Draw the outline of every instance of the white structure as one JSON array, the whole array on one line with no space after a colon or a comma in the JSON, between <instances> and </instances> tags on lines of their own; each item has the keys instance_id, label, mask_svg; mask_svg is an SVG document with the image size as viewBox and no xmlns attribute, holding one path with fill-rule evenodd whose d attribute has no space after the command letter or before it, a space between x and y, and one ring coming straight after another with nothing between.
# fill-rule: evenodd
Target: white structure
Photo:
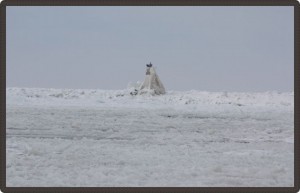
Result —
<instances>
[{"instance_id":1,"label":"white structure","mask_svg":"<svg viewBox=\"0 0 300 193\"><path fill-rule=\"evenodd\" d=\"M159 95L161 94L165 94L165 89L157 74L156 73L154 68L151 63L149 64L147 64L146 75L145 79L141 86L139 90L139 94L147 93L148 92Z\"/></svg>"}]
</instances>

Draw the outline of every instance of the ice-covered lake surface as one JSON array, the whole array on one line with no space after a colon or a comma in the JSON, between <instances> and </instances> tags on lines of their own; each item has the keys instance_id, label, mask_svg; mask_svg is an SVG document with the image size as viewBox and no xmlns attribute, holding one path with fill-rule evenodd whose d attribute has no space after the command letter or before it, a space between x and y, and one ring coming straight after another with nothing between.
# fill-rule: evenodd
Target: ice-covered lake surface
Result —
<instances>
[{"instance_id":1,"label":"ice-covered lake surface","mask_svg":"<svg viewBox=\"0 0 300 193\"><path fill-rule=\"evenodd\" d=\"M66 187L143 186L179 186L220 187L237 186L242 187L255 186L259 187L278 186L294 186L294 92L281 93L277 92L249 93L189 91L185 92L168 91L166 95L158 96L145 95L139 96L131 96L127 90L44 89L22 88L6 88L6 107L6 185L10 187L26 186L33 187L37 186Z\"/></svg>"}]
</instances>

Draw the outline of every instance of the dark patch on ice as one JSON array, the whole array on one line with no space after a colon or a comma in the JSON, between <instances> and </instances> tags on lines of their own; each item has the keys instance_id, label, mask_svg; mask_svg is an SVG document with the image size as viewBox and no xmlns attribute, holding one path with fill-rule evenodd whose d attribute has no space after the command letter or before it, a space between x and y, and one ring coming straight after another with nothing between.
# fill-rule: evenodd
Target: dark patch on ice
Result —
<instances>
[{"instance_id":1,"label":"dark patch on ice","mask_svg":"<svg viewBox=\"0 0 300 193\"><path fill-rule=\"evenodd\" d=\"M62 139L72 139L76 138L76 136L62 135L56 135L42 134L44 135L40 134L7 134L6 137L16 137L29 138L33 138L48 139L53 139L57 138Z\"/></svg>"},{"instance_id":2,"label":"dark patch on ice","mask_svg":"<svg viewBox=\"0 0 300 193\"><path fill-rule=\"evenodd\" d=\"M176 129L176 127L174 126L166 126L167 129Z\"/></svg>"},{"instance_id":3,"label":"dark patch on ice","mask_svg":"<svg viewBox=\"0 0 300 193\"><path fill-rule=\"evenodd\" d=\"M44 129L38 128L32 128L29 130L44 130L42 131L47 130L52 130L49 128L42 128Z\"/></svg>"},{"instance_id":4,"label":"dark patch on ice","mask_svg":"<svg viewBox=\"0 0 300 193\"><path fill-rule=\"evenodd\" d=\"M123 97L125 95L123 94L117 94L116 97Z\"/></svg>"},{"instance_id":5,"label":"dark patch on ice","mask_svg":"<svg viewBox=\"0 0 300 193\"><path fill-rule=\"evenodd\" d=\"M19 128L9 127L6 129L13 130L28 130L28 128Z\"/></svg>"},{"instance_id":6,"label":"dark patch on ice","mask_svg":"<svg viewBox=\"0 0 300 193\"><path fill-rule=\"evenodd\" d=\"M237 140L233 142L238 143L242 143L246 144L247 143L251 143L249 141L243 140Z\"/></svg>"},{"instance_id":7,"label":"dark patch on ice","mask_svg":"<svg viewBox=\"0 0 300 193\"><path fill-rule=\"evenodd\" d=\"M78 140L85 139L102 140L106 139L113 140L125 140L130 141L128 140L133 140L136 138L122 137L103 137L92 135L93 136L85 135L80 136L78 135L62 135L44 134L7 134L6 136L7 138L14 137L31 138L48 139L61 139Z\"/></svg>"},{"instance_id":8,"label":"dark patch on ice","mask_svg":"<svg viewBox=\"0 0 300 193\"><path fill-rule=\"evenodd\" d=\"M276 140L268 139L269 140L264 140L261 142L274 143L280 143L284 142L280 140Z\"/></svg>"},{"instance_id":9,"label":"dark patch on ice","mask_svg":"<svg viewBox=\"0 0 300 193\"><path fill-rule=\"evenodd\" d=\"M106 138L104 139L117 140L123 140L130 141L128 140L133 140L136 138L131 138L117 137L109 137L111 138Z\"/></svg>"},{"instance_id":10,"label":"dark patch on ice","mask_svg":"<svg viewBox=\"0 0 300 193\"><path fill-rule=\"evenodd\" d=\"M223 138L219 139L206 140L203 142L210 143L226 143L230 141L230 139L228 138Z\"/></svg>"},{"instance_id":11,"label":"dark patch on ice","mask_svg":"<svg viewBox=\"0 0 300 193\"><path fill-rule=\"evenodd\" d=\"M268 121L273 119L267 118L253 118L254 120L259 121Z\"/></svg>"},{"instance_id":12,"label":"dark patch on ice","mask_svg":"<svg viewBox=\"0 0 300 193\"><path fill-rule=\"evenodd\" d=\"M161 115L162 117L169 118L177 118L179 116L177 115L172 115L165 114Z\"/></svg>"},{"instance_id":13,"label":"dark patch on ice","mask_svg":"<svg viewBox=\"0 0 300 193\"><path fill-rule=\"evenodd\" d=\"M162 131L160 130L139 130L139 132L146 133L157 133Z\"/></svg>"},{"instance_id":14,"label":"dark patch on ice","mask_svg":"<svg viewBox=\"0 0 300 193\"><path fill-rule=\"evenodd\" d=\"M196 130L194 132L198 133L202 133L204 132L200 130Z\"/></svg>"},{"instance_id":15,"label":"dark patch on ice","mask_svg":"<svg viewBox=\"0 0 300 193\"><path fill-rule=\"evenodd\" d=\"M172 114L174 115L170 114L161 114L163 115L159 115L166 118L177 118L179 117L187 119L228 119L228 117L216 116L208 116L202 115L192 114L176 115Z\"/></svg>"},{"instance_id":16,"label":"dark patch on ice","mask_svg":"<svg viewBox=\"0 0 300 193\"><path fill-rule=\"evenodd\" d=\"M189 100L185 102L185 105L193 103L195 101Z\"/></svg>"},{"instance_id":17,"label":"dark patch on ice","mask_svg":"<svg viewBox=\"0 0 300 193\"><path fill-rule=\"evenodd\" d=\"M213 117L206 116L192 115L183 115L183 118L194 119L208 119Z\"/></svg>"},{"instance_id":18,"label":"dark patch on ice","mask_svg":"<svg viewBox=\"0 0 300 193\"><path fill-rule=\"evenodd\" d=\"M192 119L228 119L227 117L215 116L207 116L192 114L187 114L182 116L183 118Z\"/></svg>"},{"instance_id":19,"label":"dark patch on ice","mask_svg":"<svg viewBox=\"0 0 300 193\"><path fill-rule=\"evenodd\" d=\"M281 129L271 129L273 130L269 130L268 129L267 134L278 134L283 132L283 130Z\"/></svg>"},{"instance_id":20,"label":"dark patch on ice","mask_svg":"<svg viewBox=\"0 0 300 193\"><path fill-rule=\"evenodd\" d=\"M63 96L63 94L61 93L57 93L59 94L50 94L49 96L55 97L58 98L62 98Z\"/></svg>"},{"instance_id":21,"label":"dark patch on ice","mask_svg":"<svg viewBox=\"0 0 300 193\"><path fill-rule=\"evenodd\" d=\"M72 98L79 98L79 97L75 95L70 95L72 96L68 96L64 97L67 99Z\"/></svg>"},{"instance_id":22,"label":"dark patch on ice","mask_svg":"<svg viewBox=\"0 0 300 193\"><path fill-rule=\"evenodd\" d=\"M61 98L69 99L72 98L70 99L75 98L79 98L79 96L71 93L57 93L55 94L51 94L49 95L50 97ZM81 92L80 95L83 95Z\"/></svg>"}]
</instances>

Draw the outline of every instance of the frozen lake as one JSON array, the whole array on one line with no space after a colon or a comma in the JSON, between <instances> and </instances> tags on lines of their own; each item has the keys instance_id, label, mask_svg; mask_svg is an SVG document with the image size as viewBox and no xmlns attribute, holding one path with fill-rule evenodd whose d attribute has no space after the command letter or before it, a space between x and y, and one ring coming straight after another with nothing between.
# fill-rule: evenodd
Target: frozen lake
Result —
<instances>
[{"instance_id":1,"label":"frozen lake","mask_svg":"<svg viewBox=\"0 0 300 193\"><path fill-rule=\"evenodd\" d=\"M294 186L294 93L283 93L275 92L253 93L206 92L194 91L182 92L170 91L164 96L130 96L128 90L110 91L94 90L7 88L7 119L6 123L7 141L6 186L79 186L83 187L114 186L210 186L220 187L237 186L256 186L260 187L273 186Z\"/></svg>"}]
</instances>

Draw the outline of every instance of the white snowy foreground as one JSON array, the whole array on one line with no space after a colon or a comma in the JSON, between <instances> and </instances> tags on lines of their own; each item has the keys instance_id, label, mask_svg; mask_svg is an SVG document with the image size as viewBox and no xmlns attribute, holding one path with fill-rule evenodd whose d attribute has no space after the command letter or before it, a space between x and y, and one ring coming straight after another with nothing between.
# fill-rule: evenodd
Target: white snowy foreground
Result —
<instances>
[{"instance_id":1,"label":"white snowy foreground","mask_svg":"<svg viewBox=\"0 0 300 193\"><path fill-rule=\"evenodd\" d=\"M180 92L170 91L160 96L143 95L131 96L128 90L120 90L114 91L98 90L6 88L7 102L6 108L7 116L6 184L8 187L23 186L80 187L127 186L202 186L215 187L242 186L246 187L251 186L263 187L268 186L294 186L294 93L265 92L261 93L205 92L196 91Z\"/></svg>"}]
</instances>

